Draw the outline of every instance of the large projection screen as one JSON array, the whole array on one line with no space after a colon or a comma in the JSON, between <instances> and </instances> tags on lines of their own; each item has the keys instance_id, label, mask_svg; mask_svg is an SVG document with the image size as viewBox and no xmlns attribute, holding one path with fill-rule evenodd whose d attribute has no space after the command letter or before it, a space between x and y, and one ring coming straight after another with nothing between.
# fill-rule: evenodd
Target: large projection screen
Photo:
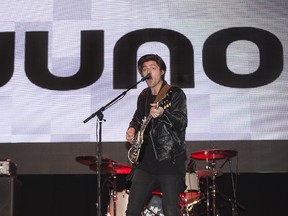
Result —
<instances>
[{"instance_id":1,"label":"large projection screen","mask_svg":"<svg viewBox=\"0 0 288 216\"><path fill-rule=\"evenodd\" d=\"M8 61L2 62L1 70L0 107L1 111L0 142L48 142L95 141L94 120L84 125L83 120L125 90L113 87L113 57L122 53L113 53L116 42L129 33L139 30L152 29L171 30L185 36L193 46L194 54L190 60L194 62L194 69L184 72L194 76L194 86L184 88L189 106L189 124L187 130L187 140L286 140L288 136L288 120L287 68L285 64L287 57L287 3L283 1L204 1L146 1L142 2L124 1L111 2L93 1L60 1L17 1L1 2L0 13L1 17L0 34L15 33L15 48L5 46L6 38L2 37L0 52L3 60L11 60L6 54L14 51L13 68L10 72ZM101 54L90 58L103 63L103 71L94 71L101 74L94 83L70 89L67 81L61 79L67 88L63 90L53 89L53 81L59 81L51 78L43 88L30 80L25 69L29 67L27 56L27 33L48 32L48 52L47 67L51 75L61 78L71 77L79 72L80 63L81 31L103 31L104 47ZM246 34L240 30L246 28L258 29L256 38L264 37L262 30L267 32L280 41L283 49L275 62L268 53L279 44L260 44L263 51L249 38L236 40L229 44L229 31L222 38L219 32L220 40L227 40L226 58L224 62L232 74L247 75L246 79L236 81L241 87L233 87L234 81L226 81L229 87L210 79L205 72L203 56L208 58L206 64L213 64L204 53L203 48L211 35L224 30L239 28L238 34ZM147 86L142 82L137 89L133 89L118 103L105 111L105 129L103 133L103 141L124 141L124 135L135 108L135 102L140 90ZM137 51L137 59L145 53L156 53L163 57L168 67L166 78L170 83L170 54L167 45L156 41L149 41L142 44ZM259 84L253 77L261 65L260 78L268 74L275 74L274 80L267 79L267 83ZM123 77L138 73L134 67L134 71L123 71ZM211 72L220 78L225 75L216 69ZM217 38L206 47L219 45ZM36 58L32 60L37 66L39 59ZM244 81L250 82L251 86L246 87ZM127 64L127 70L131 68ZM41 75L42 71L36 71ZM141 76L137 75L137 81ZM100 59L102 54L104 59Z\"/></svg>"},{"instance_id":2,"label":"large projection screen","mask_svg":"<svg viewBox=\"0 0 288 216\"><path fill-rule=\"evenodd\" d=\"M276 142L288 140L288 84L287 63L288 27L288 5L286 1L275 0L227 1L181 1L177 0L163 1L128 1L54 0L30 1L0 1L0 143L8 145L14 143L31 143L92 142L99 139L99 134L95 133L96 117L84 124L84 120L141 79L136 68L136 61L144 54L155 53L161 56L167 64L166 80L170 83L181 86L187 95L189 121L186 136L186 141L258 141L271 140ZM102 134L102 142L125 142L125 132L136 107L137 96L146 85L144 81L132 89L119 101L104 111L104 120Z\"/></svg>"}]
</instances>

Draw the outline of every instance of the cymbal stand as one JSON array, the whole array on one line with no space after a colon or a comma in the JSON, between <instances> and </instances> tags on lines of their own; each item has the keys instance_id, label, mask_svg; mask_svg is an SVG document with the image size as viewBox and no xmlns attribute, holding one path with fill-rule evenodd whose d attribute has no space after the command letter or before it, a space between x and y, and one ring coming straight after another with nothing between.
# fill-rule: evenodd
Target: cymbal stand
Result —
<instances>
[{"instance_id":1,"label":"cymbal stand","mask_svg":"<svg viewBox=\"0 0 288 216\"><path fill-rule=\"evenodd\" d=\"M216 206L216 179L217 173L216 166L216 162L215 158L210 164L208 159L206 159L206 169L208 170L212 170L212 182L210 187L209 184L209 176L206 177L206 189L207 187L206 196L206 212L207 216L211 215L210 214L210 189L211 187L212 205L212 212L213 216L215 216L217 215Z\"/></svg>"},{"instance_id":2,"label":"cymbal stand","mask_svg":"<svg viewBox=\"0 0 288 216\"><path fill-rule=\"evenodd\" d=\"M209 197L210 199L209 184L209 178L207 174L206 179L206 212L207 216L209 216L210 208L210 202ZM209 165L209 161L207 157L206 160L206 168L208 171L210 167Z\"/></svg>"},{"instance_id":3,"label":"cymbal stand","mask_svg":"<svg viewBox=\"0 0 288 216\"><path fill-rule=\"evenodd\" d=\"M113 215L116 216L116 209L117 195L116 180L116 175L114 171L113 171L112 175L111 176L113 179L113 192L112 194L113 198L112 196L113 204ZM114 163L113 166L114 167ZM114 170L114 168L112 169Z\"/></svg>"},{"instance_id":4,"label":"cymbal stand","mask_svg":"<svg viewBox=\"0 0 288 216\"><path fill-rule=\"evenodd\" d=\"M212 187L211 185L212 190L211 195L212 193L212 210L213 216L216 216L216 181L215 183L217 173L216 168L216 162L214 159L211 164L212 174Z\"/></svg>"}]
</instances>

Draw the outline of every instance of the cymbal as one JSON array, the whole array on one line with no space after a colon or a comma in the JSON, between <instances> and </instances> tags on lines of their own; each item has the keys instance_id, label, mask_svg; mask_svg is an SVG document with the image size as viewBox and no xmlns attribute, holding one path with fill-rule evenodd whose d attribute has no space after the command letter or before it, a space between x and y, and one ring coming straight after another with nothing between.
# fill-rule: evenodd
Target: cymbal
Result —
<instances>
[{"instance_id":1,"label":"cymbal","mask_svg":"<svg viewBox=\"0 0 288 216\"><path fill-rule=\"evenodd\" d=\"M92 164L96 163L97 160L95 156L78 156L74 159L76 159L76 161L84 165L90 166ZM113 160L106 158L102 158L102 163L110 163L114 162Z\"/></svg>"},{"instance_id":2,"label":"cymbal","mask_svg":"<svg viewBox=\"0 0 288 216\"><path fill-rule=\"evenodd\" d=\"M109 162L107 163L102 163L101 166L101 173L104 174L120 174L118 175L125 174L129 174L132 169L132 167L128 165L122 164L118 164L114 162L110 163ZM97 173L98 164L96 163L94 163L90 165L90 169L96 171Z\"/></svg>"},{"instance_id":3,"label":"cymbal","mask_svg":"<svg viewBox=\"0 0 288 216\"><path fill-rule=\"evenodd\" d=\"M219 159L230 158L236 156L237 152L236 150L222 149L207 149L209 150L204 150L192 153L191 156L192 158L197 159L204 160L208 159L209 160L214 159L212 160Z\"/></svg>"},{"instance_id":4,"label":"cymbal","mask_svg":"<svg viewBox=\"0 0 288 216\"><path fill-rule=\"evenodd\" d=\"M213 174L212 170L204 169L205 170L200 170L196 171L198 176L198 178L205 178L207 177L212 178ZM223 175L223 172L219 171L216 171L216 177Z\"/></svg>"}]
</instances>

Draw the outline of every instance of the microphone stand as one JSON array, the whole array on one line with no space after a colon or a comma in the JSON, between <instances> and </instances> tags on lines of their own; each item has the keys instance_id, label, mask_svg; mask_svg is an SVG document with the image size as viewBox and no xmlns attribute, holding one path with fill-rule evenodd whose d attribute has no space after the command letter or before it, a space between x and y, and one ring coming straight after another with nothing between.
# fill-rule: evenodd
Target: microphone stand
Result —
<instances>
[{"instance_id":1,"label":"microphone stand","mask_svg":"<svg viewBox=\"0 0 288 216\"><path fill-rule=\"evenodd\" d=\"M101 173L102 153L102 122L104 117L103 112L110 107L123 98L126 94L126 93L139 84L139 83L151 78L151 74L149 74L145 77L144 77L139 81L124 91L119 95L104 106L102 107L87 118L82 122L86 123L89 121L93 118L97 116L97 117L99 121L99 135L98 146L97 151L98 149L97 159L96 164L97 162L97 202L98 216L101 216L101 196L100 192L101 188ZM97 136L97 123L96 125L96 138ZM115 210L115 205L114 208Z\"/></svg>"}]
</instances>

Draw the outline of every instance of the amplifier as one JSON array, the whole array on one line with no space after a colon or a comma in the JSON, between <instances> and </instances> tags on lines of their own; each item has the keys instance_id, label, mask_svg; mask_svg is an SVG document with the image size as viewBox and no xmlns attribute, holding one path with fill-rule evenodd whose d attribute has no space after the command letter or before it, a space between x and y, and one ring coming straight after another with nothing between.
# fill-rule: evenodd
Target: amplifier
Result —
<instances>
[{"instance_id":1,"label":"amplifier","mask_svg":"<svg viewBox=\"0 0 288 216\"><path fill-rule=\"evenodd\" d=\"M11 162L11 160L9 159L5 160L0 160L0 175L11 176L16 175L16 173L17 167L15 163Z\"/></svg>"}]
</instances>

